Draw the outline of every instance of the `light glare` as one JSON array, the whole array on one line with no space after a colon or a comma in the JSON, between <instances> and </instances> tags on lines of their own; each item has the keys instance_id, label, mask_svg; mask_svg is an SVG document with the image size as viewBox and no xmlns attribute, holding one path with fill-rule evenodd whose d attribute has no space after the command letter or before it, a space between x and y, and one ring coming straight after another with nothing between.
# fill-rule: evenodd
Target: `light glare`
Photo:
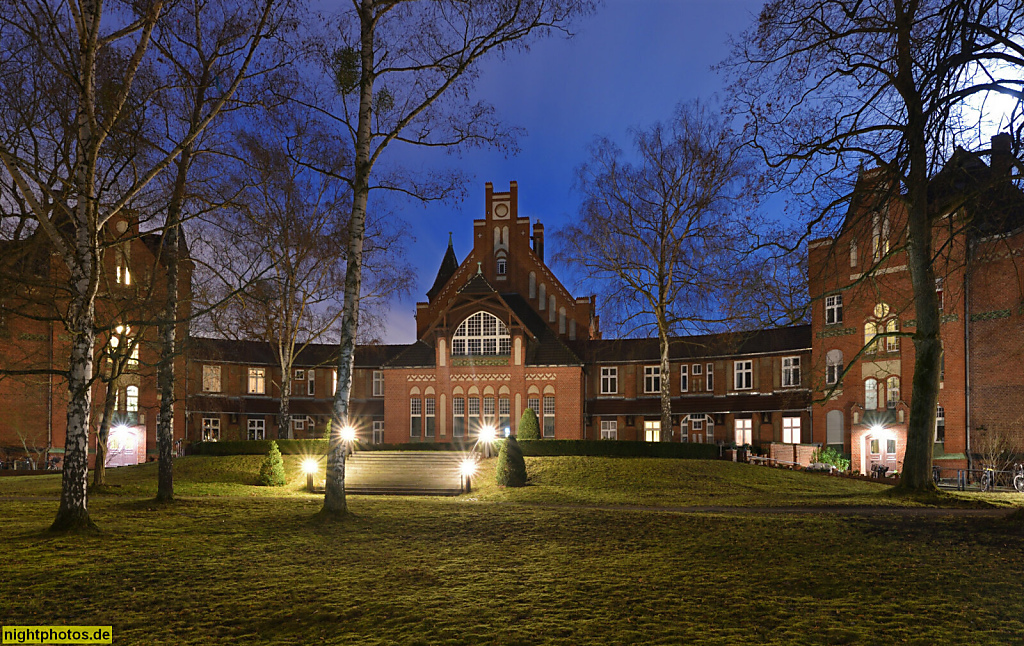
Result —
<instances>
[{"instance_id":1,"label":"light glare","mask_svg":"<svg viewBox=\"0 0 1024 646\"><path fill-rule=\"evenodd\" d=\"M319 470L319 464L317 460L312 458L308 458L302 462L302 467L303 473L307 475L314 474Z\"/></svg>"},{"instance_id":2,"label":"light glare","mask_svg":"<svg viewBox=\"0 0 1024 646\"><path fill-rule=\"evenodd\" d=\"M462 461L461 466L461 474L464 476L471 476L475 474L477 470L477 463L474 459L467 458Z\"/></svg>"},{"instance_id":3,"label":"light glare","mask_svg":"<svg viewBox=\"0 0 1024 646\"><path fill-rule=\"evenodd\" d=\"M356 441L356 432L354 427L350 426L343 426L339 432L342 441L349 443Z\"/></svg>"}]
</instances>

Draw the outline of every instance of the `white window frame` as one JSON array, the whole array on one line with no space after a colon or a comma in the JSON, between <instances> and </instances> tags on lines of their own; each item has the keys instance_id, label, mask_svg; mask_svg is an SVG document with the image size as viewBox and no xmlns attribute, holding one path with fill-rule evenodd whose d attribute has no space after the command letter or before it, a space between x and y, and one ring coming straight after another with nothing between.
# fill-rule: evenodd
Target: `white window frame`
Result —
<instances>
[{"instance_id":1,"label":"white window frame","mask_svg":"<svg viewBox=\"0 0 1024 646\"><path fill-rule=\"evenodd\" d=\"M294 379L300 381L305 380L305 370L300 368L294 368Z\"/></svg>"},{"instance_id":2,"label":"white window frame","mask_svg":"<svg viewBox=\"0 0 1024 646\"><path fill-rule=\"evenodd\" d=\"M878 380L874 378L869 378L864 381L865 398L864 401L864 407L865 411L871 411L878 410Z\"/></svg>"},{"instance_id":3,"label":"white window frame","mask_svg":"<svg viewBox=\"0 0 1024 646\"><path fill-rule=\"evenodd\" d=\"M544 395L542 402L544 413L541 421L542 433L542 437L551 439L555 437L555 397L552 395Z\"/></svg>"},{"instance_id":4,"label":"white window frame","mask_svg":"<svg viewBox=\"0 0 1024 646\"><path fill-rule=\"evenodd\" d=\"M901 384L899 376L890 376L885 380L886 390L886 409L890 410L894 410L899 401Z\"/></svg>"},{"instance_id":5,"label":"white window frame","mask_svg":"<svg viewBox=\"0 0 1024 646\"><path fill-rule=\"evenodd\" d=\"M434 397L424 397L423 415L424 419L423 424L423 437L427 437L432 438L436 436L436 429L435 425L436 413L436 401Z\"/></svg>"},{"instance_id":6,"label":"white window frame","mask_svg":"<svg viewBox=\"0 0 1024 646\"><path fill-rule=\"evenodd\" d=\"M608 395L617 394L618 390L617 382L618 378L617 367L601 367L600 384L600 393Z\"/></svg>"},{"instance_id":7,"label":"white window frame","mask_svg":"<svg viewBox=\"0 0 1024 646\"><path fill-rule=\"evenodd\" d=\"M314 369L309 369L306 374L307 378L307 396L315 397L316 392L315 383L315 374L316 374Z\"/></svg>"},{"instance_id":8,"label":"white window frame","mask_svg":"<svg viewBox=\"0 0 1024 646\"><path fill-rule=\"evenodd\" d=\"M423 409L422 411L423 402L421 398L413 396L410 400L410 437L419 438L423 436ZM415 424L418 420L419 424Z\"/></svg>"},{"instance_id":9,"label":"white window frame","mask_svg":"<svg viewBox=\"0 0 1024 646\"><path fill-rule=\"evenodd\" d=\"M601 420L600 425L601 440L617 440L617 420Z\"/></svg>"},{"instance_id":10,"label":"white window frame","mask_svg":"<svg viewBox=\"0 0 1024 646\"><path fill-rule=\"evenodd\" d=\"M734 390L753 390L753 360L734 360Z\"/></svg>"},{"instance_id":11,"label":"white window frame","mask_svg":"<svg viewBox=\"0 0 1024 646\"><path fill-rule=\"evenodd\" d=\"M661 442L661 433L660 420L644 420L643 426L644 424L645 442Z\"/></svg>"},{"instance_id":12,"label":"white window frame","mask_svg":"<svg viewBox=\"0 0 1024 646\"><path fill-rule=\"evenodd\" d=\"M836 325L842 323L843 311L842 294L832 294L825 297L825 325Z\"/></svg>"},{"instance_id":13,"label":"white window frame","mask_svg":"<svg viewBox=\"0 0 1024 646\"><path fill-rule=\"evenodd\" d=\"M384 420L374 420L372 423L372 444L384 444Z\"/></svg>"},{"instance_id":14,"label":"white window frame","mask_svg":"<svg viewBox=\"0 0 1024 646\"><path fill-rule=\"evenodd\" d=\"M251 440L264 440L266 436L266 424L264 418L249 418L247 421L247 437Z\"/></svg>"},{"instance_id":15,"label":"white window frame","mask_svg":"<svg viewBox=\"0 0 1024 646\"><path fill-rule=\"evenodd\" d=\"M713 392L714 388L714 363L706 363L706 390L709 392Z\"/></svg>"},{"instance_id":16,"label":"white window frame","mask_svg":"<svg viewBox=\"0 0 1024 646\"><path fill-rule=\"evenodd\" d=\"M299 418L293 417L291 421L292 423L292 428L293 432L304 431L306 426L306 422L305 418Z\"/></svg>"},{"instance_id":17,"label":"white window frame","mask_svg":"<svg viewBox=\"0 0 1024 646\"><path fill-rule=\"evenodd\" d=\"M203 365L202 382L203 392L211 392L215 393L222 392L222 366L218 365Z\"/></svg>"},{"instance_id":18,"label":"white window frame","mask_svg":"<svg viewBox=\"0 0 1024 646\"><path fill-rule=\"evenodd\" d=\"M202 417L202 441L220 441L220 426L221 421L219 417Z\"/></svg>"},{"instance_id":19,"label":"white window frame","mask_svg":"<svg viewBox=\"0 0 1024 646\"><path fill-rule=\"evenodd\" d=\"M801 360L799 356L793 356L782 358L782 387L797 387L801 385Z\"/></svg>"},{"instance_id":20,"label":"white window frame","mask_svg":"<svg viewBox=\"0 0 1024 646\"><path fill-rule=\"evenodd\" d=\"M936 424L934 442L944 442L945 430L945 412L944 408L941 404L937 404L936 415ZM943 431L941 441L939 438L939 431L940 427Z\"/></svg>"},{"instance_id":21,"label":"white window frame","mask_svg":"<svg viewBox=\"0 0 1024 646\"><path fill-rule=\"evenodd\" d=\"M539 395L536 396L528 397L527 402L527 407L532 409L539 419L541 414L540 401L541 401Z\"/></svg>"},{"instance_id":22,"label":"white window frame","mask_svg":"<svg viewBox=\"0 0 1024 646\"><path fill-rule=\"evenodd\" d=\"M661 384L660 365L651 366L644 366L644 393L649 394L660 393L661 389Z\"/></svg>"},{"instance_id":23,"label":"white window frame","mask_svg":"<svg viewBox=\"0 0 1024 646\"><path fill-rule=\"evenodd\" d=\"M703 415L690 415L689 418L690 431L703 431L704 426L705 416Z\"/></svg>"},{"instance_id":24,"label":"white window frame","mask_svg":"<svg viewBox=\"0 0 1024 646\"><path fill-rule=\"evenodd\" d=\"M248 367L248 386L247 390L248 394L266 394L266 367Z\"/></svg>"},{"instance_id":25,"label":"white window frame","mask_svg":"<svg viewBox=\"0 0 1024 646\"><path fill-rule=\"evenodd\" d=\"M680 392L688 392L689 380L689 365L684 364L680 366Z\"/></svg>"},{"instance_id":26,"label":"white window frame","mask_svg":"<svg viewBox=\"0 0 1024 646\"><path fill-rule=\"evenodd\" d=\"M838 383L844 367L844 359L840 350L836 349L831 349L826 354L826 372L825 379L826 385L834 385Z\"/></svg>"},{"instance_id":27,"label":"white window frame","mask_svg":"<svg viewBox=\"0 0 1024 646\"><path fill-rule=\"evenodd\" d=\"M501 276L506 275L507 267L507 262L506 258L498 258L496 262L496 275Z\"/></svg>"},{"instance_id":28,"label":"white window frame","mask_svg":"<svg viewBox=\"0 0 1024 646\"><path fill-rule=\"evenodd\" d=\"M511 339L507 326L497 316L485 311L478 311L462 321L452 337L452 356L478 356L509 355L511 351ZM494 331L488 330L492 326Z\"/></svg>"},{"instance_id":29,"label":"white window frame","mask_svg":"<svg viewBox=\"0 0 1024 646\"><path fill-rule=\"evenodd\" d=\"M782 421L782 442L788 444L799 444L801 437L801 418L798 416L783 416Z\"/></svg>"},{"instance_id":30,"label":"white window frame","mask_svg":"<svg viewBox=\"0 0 1024 646\"><path fill-rule=\"evenodd\" d=\"M746 418L741 418L737 419L734 419L734 442L739 446L748 445L752 443L752 419Z\"/></svg>"},{"instance_id":31,"label":"white window frame","mask_svg":"<svg viewBox=\"0 0 1024 646\"><path fill-rule=\"evenodd\" d=\"M372 397L384 397L384 373L380 370L374 370L372 373Z\"/></svg>"}]
</instances>

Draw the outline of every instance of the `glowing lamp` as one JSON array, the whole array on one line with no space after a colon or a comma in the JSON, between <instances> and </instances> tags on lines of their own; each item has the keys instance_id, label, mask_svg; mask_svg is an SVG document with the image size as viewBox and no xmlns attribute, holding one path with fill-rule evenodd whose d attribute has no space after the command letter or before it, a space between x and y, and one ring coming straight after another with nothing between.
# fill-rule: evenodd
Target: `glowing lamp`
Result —
<instances>
[{"instance_id":1,"label":"glowing lamp","mask_svg":"<svg viewBox=\"0 0 1024 646\"><path fill-rule=\"evenodd\" d=\"M478 441L485 444L492 443L496 437L496 429L492 426L488 425L481 428L478 435Z\"/></svg>"},{"instance_id":2,"label":"glowing lamp","mask_svg":"<svg viewBox=\"0 0 1024 646\"><path fill-rule=\"evenodd\" d=\"M354 427L350 425L347 425L340 428L339 431L340 438L347 443L353 443L356 439L356 431Z\"/></svg>"},{"instance_id":3,"label":"glowing lamp","mask_svg":"<svg viewBox=\"0 0 1024 646\"><path fill-rule=\"evenodd\" d=\"M302 469L304 474L309 475L315 474L319 468L319 462L315 459L309 458L302 461Z\"/></svg>"},{"instance_id":4,"label":"glowing lamp","mask_svg":"<svg viewBox=\"0 0 1024 646\"><path fill-rule=\"evenodd\" d=\"M460 466L460 470L462 475L466 477L472 476L476 473L477 469L477 462L473 459L468 458L463 460Z\"/></svg>"},{"instance_id":5,"label":"glowing lamp","mask_svg":"<svg viewBox=\"0 0 1024 646\"><path fill-rule=\"evenodd\" d=\"M877 424L873 424L870 428L871 433L876 434L880 434L884 429L883 425Z\"/></svg>"}]
</instances>

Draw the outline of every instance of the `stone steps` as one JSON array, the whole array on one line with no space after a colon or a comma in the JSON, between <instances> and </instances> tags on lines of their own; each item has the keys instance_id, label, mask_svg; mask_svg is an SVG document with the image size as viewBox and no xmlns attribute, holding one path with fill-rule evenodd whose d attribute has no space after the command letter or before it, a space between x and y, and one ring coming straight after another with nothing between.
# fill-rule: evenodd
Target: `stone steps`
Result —
<instances>
[{"instance_id":1,"label":"stone steps","mask_svg":"<svg viewBox=\"0 0 1024 646\"><path fill-rule=\"evenodd\" d=\"M346 492L356 494L427 495L457 495L464 492L464 483L461 468L466 456L460 452L367 451L359 451L346 458Z\"/></svg>"}]
</instances>

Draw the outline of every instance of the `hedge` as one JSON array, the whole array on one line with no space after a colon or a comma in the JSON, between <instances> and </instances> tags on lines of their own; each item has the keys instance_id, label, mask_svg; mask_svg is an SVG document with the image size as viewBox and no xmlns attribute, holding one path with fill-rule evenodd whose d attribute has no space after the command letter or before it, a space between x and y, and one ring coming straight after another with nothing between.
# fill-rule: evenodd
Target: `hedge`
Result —
<instances>
[{"instance_id":1,"label":"hedge","mask_svg":"<svg viewBox=\"0 0 1024 646\"><path fill-rule=\"evenodd\" d=\"M228 455L265 455L271 450L271 444L276 440L238 440L236 441L200 442L192 445L191 452L196 455L223 456ZM326 454L328 447L328 441L321 439L307 439L295 440L281 439L276 441L280 452L285 455L321 455Z\"/></svg>"},{"instance_id":2,"label":"hedge","mask_svg":"<svg viewBox=\"0 0 1024 646\"><path fill-rule=\"evenodd\" d=\"M519 444L525 456L599 456L622 457L647 457L689 459L718 459L720 450L716 444L652 442L612 440L562 440L546 439L544 440L521 440Z\"/></svg>"}]
</instances>

